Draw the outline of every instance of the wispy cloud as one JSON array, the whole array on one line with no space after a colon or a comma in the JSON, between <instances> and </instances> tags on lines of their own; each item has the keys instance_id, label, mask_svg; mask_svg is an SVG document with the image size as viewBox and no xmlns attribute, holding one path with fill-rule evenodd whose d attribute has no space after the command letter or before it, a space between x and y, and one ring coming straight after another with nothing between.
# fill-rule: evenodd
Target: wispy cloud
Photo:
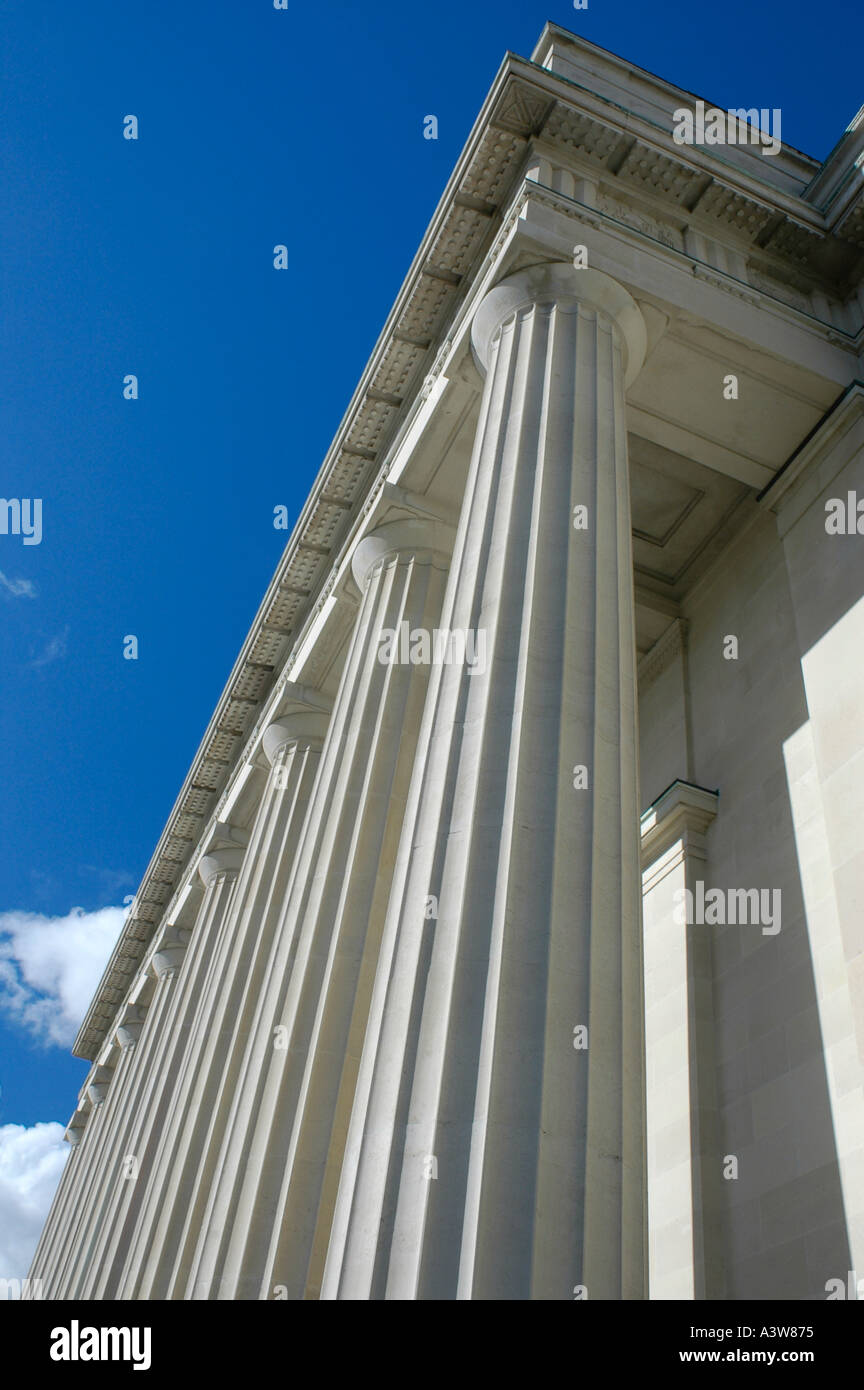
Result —
<instances>
[{"instance_id":1,"label":"wispy cloud","mask_svg":"<svg viewBox=\"0 0 864 1390\"><path fill-rule=\"evenodd\" d=\"M0 914L0 1009L11 1022L47 1046L69 1047L96 988L128 912L128 907L108 907L91 912L75 907L64 917L50 917L40 913L9 911Z\"/></svg>"},{"instance_id":2,"label":"wispy cloud","mask_svg":"<svg viewBox=\"0 0 864 1390\"><path fill-rule=\"evenodd\" d=\"M62 658L66 655L69 632L68 625L61 633L50 639L40 654L28 664L33 668L43 667L54 661Z\"/></svg>"},{"instance_id":3,"label":"wispy cloud","mask_svg":"<svg viewBox=\"0 0 864 1390\"><path fill-rule=\"evenodd\" d=\"M125 870L119 871L110 869L104 866L81 864L81 871L96 877L99 887L99 896L106 897L117 895L124 889L134 888L138 881L132 874Z\"/></svg>"},{"instance_id":4,"label":"wispy cloud","mask_svg":"<svg viewBox=\"0 0 864 1390\"><path fill-rule=\"evenodd\" d=\"M35 598L37 593L35 585L29 580L21 578L10 578L0 570L0 593L3 597L10 598L24 597Z\"/></svg>"}]
</instances>

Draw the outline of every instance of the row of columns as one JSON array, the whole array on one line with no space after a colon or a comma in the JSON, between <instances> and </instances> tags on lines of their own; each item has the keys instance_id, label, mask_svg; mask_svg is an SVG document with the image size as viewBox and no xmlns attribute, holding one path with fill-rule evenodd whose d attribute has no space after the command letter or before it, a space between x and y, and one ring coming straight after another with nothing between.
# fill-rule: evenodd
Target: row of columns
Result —
<instances>
[{"instance_id":1,"label":"row of columns","mask_svg":"<svg viewBox=\"0 0 864 1390\"><path fill-rule=\"evenodd\" d=\"M152 994L119 1020L117 1066L66 1172L33 1269L51 1297L209 1299L641 1298L645 1296L644 1071L632 562L623 392L644 359L645 327L631 296L605 274L554 263L515 274L487 294L473 320L472 349L486 383L458 531L419 516L380 526L357 543L351 562L362 599L332 712L287 690L284 711L263 737L271 772L246 845L215 848L199 865L205 891L190 937L169 929L148 967ZM410 631L482 634L484 662L427 664L381 660L382 638L407 623Z\"/></svg>"}]
</instances>

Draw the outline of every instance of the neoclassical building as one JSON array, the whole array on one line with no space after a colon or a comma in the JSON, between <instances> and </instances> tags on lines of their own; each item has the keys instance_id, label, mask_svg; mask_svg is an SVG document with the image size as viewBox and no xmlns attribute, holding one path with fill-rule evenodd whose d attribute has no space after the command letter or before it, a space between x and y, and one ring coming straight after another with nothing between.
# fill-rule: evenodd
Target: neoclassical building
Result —
<instances>
[{"instance_id":1,"label":"neoclassical building","mask_svg":"<svg viewBox=\"0 0 864 1390\"><path fill-rule=\"evenodd\" d=\"M74 1047L93 1064L67 1132L72 1151L30 1273L55 1299L822 1299L864 1277L864 268L863 123L853 122L825 162L760 138L754 111L680 134L693 96L550 24L530 59L506 56L305 505L179 795Z\"/></svg>"}]
</instances>

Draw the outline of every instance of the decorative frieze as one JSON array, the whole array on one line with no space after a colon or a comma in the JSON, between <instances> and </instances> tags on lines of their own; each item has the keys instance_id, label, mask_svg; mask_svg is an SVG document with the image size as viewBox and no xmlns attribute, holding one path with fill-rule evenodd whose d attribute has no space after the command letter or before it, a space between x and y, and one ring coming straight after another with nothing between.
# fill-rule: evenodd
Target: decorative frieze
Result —
<instances>
[{"instance_id":1,"label":"decorative frieze","mask_svg":"<svg viewBox=\"0 0 864 1390\"><path fill-rule=\"evenodd\" d=\"M600 207L603 212L630 227L652 237L667 246L680 251L684 250L684 239L680 230L670 223L662 221L604 192L600 197Z\"/></svg>"}]
</instances>

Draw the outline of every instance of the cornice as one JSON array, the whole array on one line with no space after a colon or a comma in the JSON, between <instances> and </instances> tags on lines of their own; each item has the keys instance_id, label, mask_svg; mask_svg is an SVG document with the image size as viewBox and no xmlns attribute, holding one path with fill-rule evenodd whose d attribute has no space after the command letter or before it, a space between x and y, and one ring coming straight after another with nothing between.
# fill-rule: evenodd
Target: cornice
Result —
<instances>
[{"instance_id":1,"label":"cornice","mask_svg":"<svg viewBox=\"0 0 864 1390\"><path fill-rule=\"evenodd\" d=\"M631 103L643 93L649 93L655 104L665 104L667 112L682 105L682 98L691 102L706 98L704 93L696 93L672 83L647 69L550 21L546 25L531 55L531 62L540 65L542 59L557 49L557 56L581 67L584 73L594 73L601 77L617 79L622 88L626 88ZM785 142L779 156L785 174L796 179L804 190L814 181L823 166L818 159ZM631 108L613 102L624 112ZM721 105L706 100L706 106ZM581 86L575 80L569 79L574 86Z\"/></svg>"},{"instance_id":2,"label":"cornice","mask_svg":"<svg viewBox=\"0 0 864 1390\"><path fill-rule=\"evenodd\" d=\"M800 197L766 183L709 150L677 147L668 131L627 109L525 59L507 55L492 85L281 558L143 878L120 937L75 1042L74 1054L91 1059L97 1054L171 900L278 677L325 597L335 558L374 487L381 485L391 445L417 396L444 360L440 348L520 183L530 140L537 136L603 171L632 198L644 191L663 202L678 219L698 213L703 226L711 222L776 253L793 268L801 254L819 261L818 273L845 283L864 243L860 190L843 208L843 226L852 229L848 240L833 237L822 214ZM822 254L830 238L831 256Z\"/></svg>"},{"instance_id":3,"label":"cornice","mask_svg":"<svg viewBox=\"0 0 864 1390\"><path fill-rule=\"evenodd\" d=\"M672 783L641 817L641 854L643 871L650 869L669 848L681 838L686 838L691 845L700 846L707 830L716 816L719 803L719 793L679 779Z\"/></svg>"},{"instance_id":4,"label":"cornice","mask_svg":"<svg viewBox=\"0 0 864 1390\"><path fill-rule=\"evenodd\" d=\"M856 425L859 429L864 419L864 382L856 379L849 384L806 438L757 497L757 502L762 506L781 515L790 505L791 499L797 496L809 478L813 480L810 490L818 490L831 479L826 478L816 479L817 470L827 457L833 457L833 469L838 472L847 461L837 448L844 435ZM792 510L799 513L813 498L800 498ZM788 530L791 520L787 515L781 528L781 534ZM855 451L860 447L860 437L853 437Z\"/></svg>"}]
</instances>

